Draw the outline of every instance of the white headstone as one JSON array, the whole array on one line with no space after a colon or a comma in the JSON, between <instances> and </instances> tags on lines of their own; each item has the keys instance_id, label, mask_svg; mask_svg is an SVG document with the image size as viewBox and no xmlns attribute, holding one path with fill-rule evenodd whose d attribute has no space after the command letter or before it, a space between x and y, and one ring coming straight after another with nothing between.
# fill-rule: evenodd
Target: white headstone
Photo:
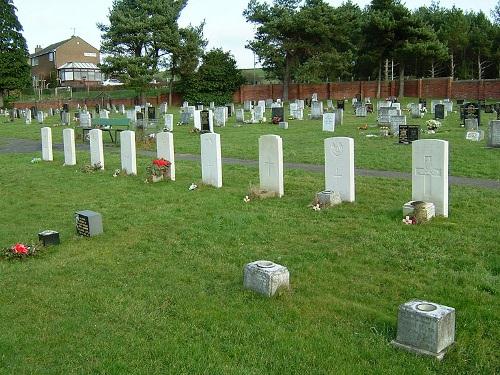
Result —
<instances>
[{"instance_id":1,"label":"white headstone","mask_svg":"<svg viewBox=\"0 0 500 375\"><path fill-rule=\"evenodd\" d=\"M246 264L244 270L244 288L252 290L267 297L272 297L280 288L289 289L289 272L287 268L269 261L260 260L258 261Z\"/></svg>"},{"instance_id":2,"label":"white headstone","mask_svg":"<svg viewBox=\"0 0 500 375\"><path fill-rule=\"evenodd\" d=\"M44 115L43 111L39 110L37 113L37 120L39 124L43 124L44 120Z\"/></svg>"},{"instance_id":3,"label":"white headstone","mask_svg":"<svg viewBox=\"0 0 500 375\"><path fill-rule=\"evenodd\" d=\"M214 115L215 125L218 126L223 127L225 126L226 118L226 114L227 108L225 107L217 107L216 109L215 107Z\"/></svg>"},{"instance_id":4,"label":"white headstone","mask_svg":"<svg viewBox=\"0 0 500 375\"><path fill-rule=\"evenodd\" d=\"M362 106L358 106L356 109L356 117L366 117L367 115L367 110L365 106L363 104Z\"/></svg>"},{"instance_id":5,"label":"white headstone","mask_svg":"<svg viewBox=\"0 0 500 375\"><path fill-rule=\"evenodd\" d=\"M201 111L199 110L194 110L194 128L195 128L201 131Z\"/></svg>"},{"instance_id":6,"label":"white headstone","mask_svg":"<svg viewBox=\"0 0 500 375\"><path fill-rule=\"evenodd\" d=\"M137 175L136 153L135 132L127 130L120 132L121 161L121 168L129 175Z\"/></svg>"},{"instance_id":7,"label":"white headstone","mask_svg":"<svg viewBox=\"0 0 500 375\"><path fill-rule=\"evenodd\" d=\"M259 105L254 108L255 110L255 120L258 121L262 121L264 116L265 110L265 106L261 106Z\"/></svg>"},{"instance_id":8,"label":"white headstone","mask_svg":"<svg viewBox=\"0 0 500 375\"><path fill-rule=\"evenodd\" d=\"M320 119L323 114L323 104L322 102L314 101L311 104L311 118L314 119Z\"/></svg>"},{"instance_id":9,"label":"white headstone","mask_svg":"<svg viewBox=\"0 0 500 375\"><path fill-rule=\"evenodd\" d=\"M242 109L237 109L236 112L236 121L239 122L244 122L244 110Z\"/></svg>"},{"instance_id":10,"label":"white headstone","mask_svg":"<svg viewBox=\"0 0 500 375\"><path fill-rule=\"evenodd\" d=\"M402 125L406 125L406 116L402 115L404 116L390 116L390 121L391 133L396 136L399 135L399 126Z\"/></svg>"},{"instance_id":11,"label":"white headstone","mask_svg":"<svg viewBox=\"0 0 500 375\"><path fill-rule=\"evenodd\" d=\"M101 109L99 113L99 117L102 119L108 119L109 117L109 111L104 109Z\"/></svg>"},{"instance_id":12,"label":"white headstone","mask_svg":"<svg viewBox=\"0 0 500 375\"><path fill-rule=\"evenodd\" d=\"M335 113L324 113L323 116L323 131L334 132L335 130Z\"/></svg>"},{"instance_id":13,"label":"white headstone","mask_svg":"<svg viewBox=\"0 0 500 375\"><path fill-rule=\"evenodd\" d=\"M259 167L260 189L265 191L274 192L280 197L284 195L283 163L283 153L282 138L276 135L264 135L259 138Z\"/></svg>"},{"instance_id":14,"label":"white headstone","mask_svg":"<svg viewBox=\"0 0 500 375\"><path fill-rule=\"evenodd\" d=\"M52 140L52 135L51 128L49 127L44 127L41 129L42 147L42 160L47 161L53 161Z\"/></svg>"},{"instance_id":15,"label":"white headstone","mask_svg":"<svg viewBox=\"0 0 500 375\"><path fill-rule=\"evenodd\" d=\"M324 140L325 156L325 190L339 193L342 201L351 202L355 202L355 183L354 150L354 139L346 137L333 137Z\"/></svg>"},{"instance_id":16,"label":"white headstone","mask_svg":"<svg viewBox=\"0 0 500 375\"><path fill-rule=\"evenodd\" d=\"M202 175L202 179L203 183L214 186L218 188L222 187L222 170L221 151L220 134L212 133L201 134L201 153Z\"/></svg>"},{"instance_id":17,"label":"white headstone","mask_svg":"<svg viewBox=\"0 0 500 375\"><path fill-rule=\"evenodd\" d=\"M67 166L71 166L76 165L76 157L75 140L74 129L68 128L63 130L64 155L64 164Z\"/></svg>"},{"instance_id":18,"label":"white headstone","mask_svg":"<svg viewBox=\"0 0 500 375\"><path fill-rule=\"evenodd\" d=\"M166 114L164 120L164 125L167 130L167 131L172 132L173 130L173 114Z\"/></svg>"},{"instance_id":19,"label":"white headstone","mask_svg":"<svg viewBox=\"0 0 500 375\"><path fill-rule=\"evenodd\" d=\"M489 129L488 146L491 147L500 147L500 120L491 120L489 124Z\"/></svg>"},{"instance_id":20,"label":"white headstone","mask_svg":"<svg viewBox=\"0 0 500 375\"><path fill-rule=\"evenodd\" d=\"M25 123L27 124L31 124L32 118L32 114L30 109L27 109L26 112Z\"/></svg>"},{"instance_id":21,"label":"white headstone","mask_svg":"<svg viewBox=\"0 0 500 375\"><path fill-rule=\"evenodd\" d=\"M104 170L104 159L103 144L102 131L99 129L93 129L89 131L90 141L91 165L94 166L98 164Z\"/></svg>"},{"instance_id":22,"label":"white headstone","mask_svg":"<svg viewBox=\"0 0 500 375\"><path fill-rule=\"evenodd\" d=\"M125 105L123 104L121 104L119 108L120 108L119 111L122 115L125 114Z\"/></svg>"},{"instance_id":23,"label":"white headstone","mask_svg":"<svg viewBox=\"0 0 500 375\"><path fill-rule=\"evenodd\" d=\"M344 110L342 109L337 109L335 112L335 125L338 126L343 125L343 118Z\"/></svg>"},{"instance_id":24,"label":"white headstone","mask_svg":"<svg viewBox=\"0 0 500 375\"><path fill-rule=\"evenodd\" d=\"M173 133L167 132L161 132L156 135L157 149L157 156L159 159L163 159L167 160L171 163L170 168L170 179L175 182L175 161L174 146L174 142Z\"/></svg>"},{"instance_id":25,"label":"white headstone","mask_svg":"<svg viewBox=\"0 0 500 375\"><path fill-rule=\"evenodd\" d=\"M266 104L265 100L259 100L258 102L258 106L263 107L265 110Z\"/></svg>"},{"instance_id":26,"label":"white headstone","mask_svg":"<svg viewBox=\"0 0 500 375\"><path fill-rule=\"evenodd\" d=\"M412 142L412 200L417 201L421 201L434 203L436 210L436 215L448 217L448 179L449 145L447 141L431 139L421 140Z\"/></svg>"}]
</instances>

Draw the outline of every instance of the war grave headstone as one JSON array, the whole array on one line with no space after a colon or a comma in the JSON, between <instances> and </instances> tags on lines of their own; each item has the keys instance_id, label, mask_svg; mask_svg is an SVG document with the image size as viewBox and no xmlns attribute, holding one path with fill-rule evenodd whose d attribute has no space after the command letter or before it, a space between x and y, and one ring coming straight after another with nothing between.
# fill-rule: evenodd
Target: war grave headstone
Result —
<instances>
[{"instance_id":1,"label":"war grave headstone","mask_svg":"<svg viewBox=\"0 0 500 375\"><path fill-rule=\"evenodd\" d=\"M202 180L204 184L211 185L218 188L222 187L222 170L221 151L220 134L212 133L201 134L201 153L202 175Z\"/></svg>"},{"instance_id":2,"label":"war grave headstone","mask_svg":"<svg viewBox=\"0 0 500 375\"><path fill-rule=\"evenodd\" d=\"M323 131L334 132L335 130L335 113L324 113L323 118Z\"/></svg>"},{"instance_id":3,"label":"war grave headstone","mask_svg":"<svg viewBox=\"0 0 500 375\"><path fill-rule=\"evenodd\" d=\"M496 147L494 148L500 147L500 120L493 120L489 122L489 127L488 146L491 147Z\"/></svg>"},{"instance_id":4,"label":"war grave headstone","mask_svg":"<svg viewBox=\"0 0 500 375\"><path fill-rule=\"evenodd\" d=\"M284 121L284 108L282 107L273 107L272 110L272 123L277 124Z\"/></svg>"},{"instance_id":5,"label":"war grave headstone","mask_svg":"<svg viewBox=\"0 0 500 375\"><path fill-rule=\"evenodd\" d=\"M50 127L44 127L41 129L42 147L42 160L45 161L53 161L52 139L52 131Z\"/></svg>"},{"instance_id":6,"label":"war grave headstone","mask_svg":"<svg viewBox=\"0 0 500 375\"><path fill-rule=\"evenodd\" d=\"M64 166L71 166L76 165L76 159L75 138L75 134L74 129L68 128L63 130L63 134L64 156Z\"/></svg>"},{"instance_id":7,"label":"war grave headstone","mask_svg":"<svg viewBox=\"0 0 500 375\"><path fill-rule=\"evenodd\" d=\"M391 134L397 136L399 135L399 129L400 125L406 125L406 116L391 116L390 118L390 122Z\"/></svg>"},{"instance_id":8,"label":"war grave headstone","mask_svg":"<svg viewBox=\"0 0 500 375\"><path fill-rule=\"evenodd\" d=\"M165 114L164 121L164 126L165 128L168 132L172 132L173 130L173 120L174 122L173 114Z\"/></svg>"},{"instance_id":9,"label":"war grave headstone","mask_svg":"<svg viewBox=\"0 0 500 375\"><path fill-rule=\"evenodd\" d=\"M103 233L102 216L101 214L93 211L87 210L75 212L76 230L77 234L81 236L92 237Z\"/></svg>"},{"instance_id":10,"label":"war grave headstone","mask_svg":"<svg viewBox=\"0 0 500 375\"><path fill-rule=\"evenodd\" d=\"M436 104L434 107L434 118L437 119L445 119L446 115L445 105L443 104Z\"/></svg>"},{"instance_id":11,"label":"war grave headstone","mask_svg":"<svg viewBox=\"0 0 500 375\"><path fill-rule=\"evenodd\" d=\"M284 194L283 165L283 153L282 138L276 135L264 135L259 138L259 171L260 189L261 191L274 192L281 198Z\"/></svg>"},{"instance_id":12,"label":"war grave headstone","mask_svg":"<svg viewBox=\"0 0 500 375\"><path fill-rule=\"evenodd\" d=\"M397 338L390 343L394 346L417 354L429 355L441 360L455 340L455 310L454 308L422 300L412 300L399 306L397 329Z\"/></svg>"},{"instance_id":13,"label":"war grave headstone","mask_svg":"<svg viewBox=\"0 0 500 375\"><path fill-rule=\"evenodd\" d=\"M25 123L27 124L31 124L32 118L31 110L29 109L26 110Z\"/></svg>"},{"instance_id":14,"label":"war grave headstone","mask_svg":"<svg viewBox=\"0 0 500 375\"><path fill-rule=\"evenodd\" d=\"M339 126L343 125L343 118L344 110L340 108L334 111L335 115L335 126Z\"/></svg>"},{"instance_id":15,"label":"war grave headstone","mask_svg":"<svg viewBox=\"0 0 500 375\"><path fill-rule=\"evenodd\" d=\"M194 128L199 130L199 131L203 130L201 128L201 111L195 109L193 118L194 122Z\"/></svg>"},{"instance_id":16,"label":"war grave headstone","mask_svg":"<svg viewBox=\"0 0 500 375\"><path fill-rule=\"evenodd\" d=\"M136 151L135 132L133 131L128 130L120 132L121 163L121 168L126 174L131 175L137 175Z\"/></svg>"},{"instance_id":17,"label":"war grave headstone","mask_svg":"<svg viewBox=\"0 0 500 375\"><path fill-rule=\"evenodd\" d=\"M423 140L417 140L412 143L412 201L418 201L429 202L435 204L435 214L441 216L448 217L448 175L449 145L447 141L435 139L427 139Z\"/></svg>"},{"instance_id":18,"label":"war grave headstone","mask_svg":"<svg viewBox=\"0 0 500 375\"><path fill-rule=\"evenodd\" d=\"M104 157L103 144L102 131L99 129L93 129L89 131L90 143L91 165L94 166L100 166L100 169L104 169Z\"/></svg>"},{"instance_id":19,"label":"war grave headstone","mask_svg":"<svg viewBox=\"0 0 500 375\"><path fill-rule=\"evenodd\" d=\"M281 265L269 261L259 260L245 265L244 270L244 281L243 279L244 288L251 290L267 297L271 297L276 294L277 291L281 289L289 289L289 272L287 268Z\"/></svg>"},{"instance_id":20,"label":"war grave headstone","mask_svg":"<svg viewBox=\"0 0 500 375\"><path fill-rule=\"evenodd\" d=\"M399 128L399 143L402 144L410 144L420 138L420 126L416 125L400 125Z\"/></svg>"},{"instance_id":21,"label":"war grave headstone","mask_svg":"<svg viewBox=\"0 0 500 375\"><path fill-rule=\"evenodd\" d=\"M174 144L174 140L173 133L169 132L161 132L156 135L157 149L157 159L163 159L168 160L171 164L170 163L169 176L170 180L175 181L175 161Z\"/></svg>"},{"instance_id":22,"label":"war grave headstone","mask_svg":"<svg viewBox=\"0 0 500 375\"><path fill-rule=\"evenodd\" d=\"M325 191L329 191L339 193L342 202L355 202L355 187L354 164L354 139L346 137L333 137L324 140L325 165Z\"/></svg>"}]
</instances>

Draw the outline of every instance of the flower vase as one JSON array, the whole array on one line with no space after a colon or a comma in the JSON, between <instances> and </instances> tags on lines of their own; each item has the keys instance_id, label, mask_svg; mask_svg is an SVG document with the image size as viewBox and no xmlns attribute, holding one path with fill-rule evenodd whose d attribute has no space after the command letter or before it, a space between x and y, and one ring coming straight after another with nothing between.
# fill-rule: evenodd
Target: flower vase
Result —
<instances>
[{"instance_id":1,"label":"flower vase","mask_svg":"<svg viewBox=\"0 0 500 375\"><path fill-rule=\"evenodd\" d=\"M164 180L164 176L163 174L159 176L152 175L151 177L152 179L153 184L154 183L159 182Z\"/></svg>"}]
</instances>

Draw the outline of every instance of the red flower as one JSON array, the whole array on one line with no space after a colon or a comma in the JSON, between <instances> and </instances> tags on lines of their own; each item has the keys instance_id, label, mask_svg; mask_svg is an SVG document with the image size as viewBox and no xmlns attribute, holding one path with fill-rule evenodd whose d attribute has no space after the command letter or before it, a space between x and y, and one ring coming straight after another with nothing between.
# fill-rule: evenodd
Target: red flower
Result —
<instances>
[{"instance_id":1,"label":"red flower","mask_svg":"<svg viewBox=\"0 0 500 375\"><path fill-rule=\"evenodd\" d=\"M29 250L28 249L25 245L20 243L16 243L11 249L13 253L18 254L28 254Z\"/></svg>"},{"instance_id":2,"label":"red flower","mask_svg":"<svg viewBox=\"0 0 500 375\"><path fill-rule=\"evenodd\" d=\"M155 159L154 161L153 159L153 164L154 164L159 167L169 166L171 163L168 161L164 159Z\"/></svg>"}]
</instances>

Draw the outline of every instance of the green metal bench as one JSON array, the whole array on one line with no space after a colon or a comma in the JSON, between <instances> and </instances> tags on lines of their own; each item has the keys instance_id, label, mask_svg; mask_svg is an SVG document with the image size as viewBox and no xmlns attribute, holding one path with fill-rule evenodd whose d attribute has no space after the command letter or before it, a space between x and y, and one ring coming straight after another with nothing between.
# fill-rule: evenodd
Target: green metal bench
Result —
<instances>
[{"instance_id":1,"label":"green metal bench","mask_svg":"<svg viewBox=\"0 0 500 375\"><path fill-rule=\"evenodd\" d=\"M119 132L130 129L130 120L127 118L99 118L95 119L92 119L92 128L83 128L82 140L85 142L85 135L91 130L96 128L100 130L109 134L112 142L115 144L118 138L117 136ZM114 131L114 139L113 137L113 133Z\"/></svg>"}]
</instances>

